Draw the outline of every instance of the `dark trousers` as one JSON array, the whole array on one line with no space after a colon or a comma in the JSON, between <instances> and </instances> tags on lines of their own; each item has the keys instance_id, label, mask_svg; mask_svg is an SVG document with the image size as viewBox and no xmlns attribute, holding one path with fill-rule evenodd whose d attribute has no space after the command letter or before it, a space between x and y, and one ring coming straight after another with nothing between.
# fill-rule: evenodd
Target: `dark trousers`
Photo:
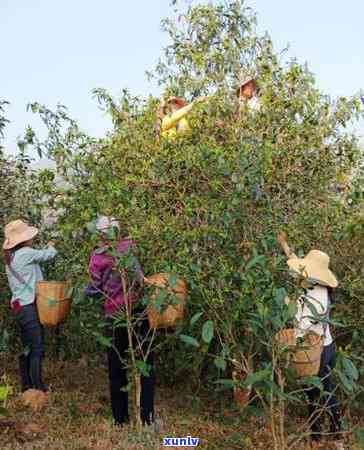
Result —
<instances>
[{"instance_id":1,"label":"dark trousers","mask_svg":"<svg viewBox=\"0 0 364 450\"><path fill-rule=\"evenodd\" d=\"M23 351L19 357L19 366L22 388L23 391L31 388L47 391L47 387L42 380L42 363L44 355L44 332L39 320L36 306L34 303L29 305L24 306L17 312L15 317L20 329L21 340L23 347Z\"/></svg>"},{"instance_id":2,"label":"dark trousers","mask_svg":"<svg viewBox=\"0 0 364 450\"><path fill-rule=\"evenodd\" d=\"M109 331L112 337L112 347L108 347L108 362L111 403L114 422L120 425L128 421L129 417L128 410L128 392L124 389L128 386L127 371L128 341L127 327L124 327L111 325ZM148 375L141 375L141 396L140 400L141 410L140 412L142 423L150 425L154 420L154 387L155 383L154 362L154 356L151 351L147 359L148 371ZM144 353L148 349L149 340L145 339L149 329L149 324L147 318L140 321L137 331L139 342L143 342L142 347ZM139 361L142 356L138 356Z\"/></svg>"},{"instance_id":3,"label":"dark trousers","mask_svg":"<svg viewBox=\"0 0 364 450\"><path fill-rule=\"evenodd\" d=\"M320 389L316 387L310 388L307 392L309 400L309 410L310 424L312 439L319 440L322 427L322 423L326 413L329 417L330 421L330 433L340 433L340 411L338 402L336 397L334 394L335 386L332 377L331 372L335 365L336 360L335 347L334 343L331 344L323 347L321 358L320 367L318 375L321 379L323 385L324 393L321 397L320 394Z\"/></svg>"}]
</instances>

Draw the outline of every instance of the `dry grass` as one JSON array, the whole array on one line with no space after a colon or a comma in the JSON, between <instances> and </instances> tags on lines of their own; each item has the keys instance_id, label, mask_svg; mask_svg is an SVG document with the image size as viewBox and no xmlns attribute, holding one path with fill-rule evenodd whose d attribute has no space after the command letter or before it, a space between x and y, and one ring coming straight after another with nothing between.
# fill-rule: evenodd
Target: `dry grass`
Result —
<instances>
[{"instance_id":1,"label":"dry grass","mask_svg":"<svg viewBox=\"0 0 364 450\"><path fill-rule=\"evenodd\" d=\"M11 416L7 418L8 426L0 425L1 450L89 450L93 449L106 450L117 450L162 449L163 436L191 436L200 438L199 449L223 450L246 449L269 449L273 448L269 427L263 418L246 419L243 415L229 408L232 401L227 393L220 401L202 396L199 399L188 393L188 388L181 386L174 388L159 387L157 391L156 408L158 416L164 423L163 432L159 435L147 433L138 434L130 426L119 430L111 425L106 368L102 367L88 367L84 360L79 363L67 363L47 361L45 380L50 381L51 391L49 395L49 404L44 412L32 413L22 403L17 384L17 374L15 368L7 364L7 373L14 386L14 392L8 404ZM303 445L297 449L310 448Z\"/></svg>"}]
</instances>

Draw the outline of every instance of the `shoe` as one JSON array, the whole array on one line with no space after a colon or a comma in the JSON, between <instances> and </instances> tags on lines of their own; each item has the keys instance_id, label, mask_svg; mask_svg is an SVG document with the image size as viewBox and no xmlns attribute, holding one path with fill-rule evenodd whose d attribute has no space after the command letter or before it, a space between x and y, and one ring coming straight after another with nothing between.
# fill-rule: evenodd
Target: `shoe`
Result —
<instances>
[{"instance_id":1,"label":"shoe","mask_svg":"<svg viewBox=\"0 0 364 450\"><path fill-rule=\"evenodd\" d=\"M142 426L142 430L147 433L150 434L154 434L155 432L155 430L154 423L150 424L143 424Z\"/></svg>"},{"instance_id":2,"label":"shoe","mask_svg":"<svg viewBox=\"0 0 364 450\"><path fill-rule=\"evenodd\" d=\"M143 424L143 430L148 433L155 434L160 434L163 430L163 421L160 419L156 419L150 424L146 424L148 423Z\"/></svg>"},{"instance_id":3,"label":"shoe","mask_svg":"<svg viewBox=\"0 0 364 450\"><path fill-rule=\"evenodd\" d=\"M22 385L21 392L23 393L30 389L33 389L33 386L31 385Z\"/></svg>"},{"instance_id":4,"label":"shoe","mask_svg":"<svg viewBox=\"0 0 364 450\"><path fill-rule=\"evenodd\" d=\"M46 394L48 394L49 390L49 386L43 383L42 384L40 390L41 390Z\"/></svg>"},{"instance_id":5,"label":"shoe","mask_svg":"<svg viewBox=\"0 0 364 450\"><path fill-rule=\"evenodd\" d=\"M129 417L125 417L118 420L117 421L114 417L113 420L113 425L116 427L122 428L124 426L130 424Z\"/></svg>"},{"instance_id":6,"label":"shoe","mask_svg":"<svg viewBox=\"0 0 364 450\"><path fill-rule=\"evenodd\" d=\"M164 428L164 424L162 419L155 419L154 424L155 432L158 433L158 434L163 432Z\"/></svg>"}]
</instances>

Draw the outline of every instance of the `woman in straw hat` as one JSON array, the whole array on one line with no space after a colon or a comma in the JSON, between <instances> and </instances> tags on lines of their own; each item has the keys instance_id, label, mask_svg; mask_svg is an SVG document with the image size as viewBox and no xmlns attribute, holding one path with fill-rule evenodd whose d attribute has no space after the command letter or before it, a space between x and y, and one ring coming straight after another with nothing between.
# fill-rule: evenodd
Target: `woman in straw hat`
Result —
<instances>
[{"instance_id":1,"label":"woman in straw hat","mask_svg":"<svg viewBox=\"0 0 364 450\"><path fill-rule=\"evenodd\" d=\"M335 365L335 347L330 330L329 321L331 298L332 290L338 286L337 278L329 268L330 259L327 254L318 250L312 250L303 258L299 258L293 253L288 245L284 233L279 233L278 238L287 258L287 264L292 272L301 276L303 280L302 285L304 293L297 301L296 325L295 334L297 338L304 337L306 333L313 332L322 337L323 341L323 347L318 375L321 379L325 393L323 400L324 411L330 416L330 432L336 438L340 437L340 427L341 417L338 402L334 394L335 388L331 373ZM321 446L321 432L323 416L322 411L322 404L320 405L320 389L315 387L307 390L309 401L309 417L311 432L312 445L317 448ZM341 440L334 441L335 448L344 448Z\"/></svg>"},{"instance_id":2,"label":"woman in straw hat","mask_svg":"<svg viewBox=\"0 0 364 450\"><path fill-rule=\"evenodd\" d=\"M192 110L194 106L198 103L205 101L208 97L200 97L188 104L185 100L179 97L171 96L164 102L163 100L158 111L157 135L158 139L160 135L163 137L172 139L176 137L176 135L188 131L190 127L187 116Z\"/></svg>"},{"instance_id":3,"label":"woman in straw hat","mask_svg":"<svg viewBox=\"0 0 364 450\"><path fill-rule=\"evenodd\" d=\"M112 345L107 349L111 404L114 422L120 426L128 422L129 418L128 407L128 393L126 389L128 384L126 359L128 354L129 341L127 328L118 324L118 313L124 311L128 301L135 305L132 309L134 318L138 315L134 331L136 335L139 346L144 357L148 353L146 361L149 367L149 373L141 376L140 416L143 425L150 426L155 425L154 418L154 387L155 383L154 366L154 355L150 348L150 342L151 334L148 321L143 308L138 307L137 302L140 296L139 288L143 283L145 278L139 262L135 259L135 276L127 276L125 281L127 286L127 296L125 292L121 276L116 269L117 261L115 254L125 256L135 248L134 242L128 238L120 238L120 224L114 217L100 216L96 221L96 228L99 240L98 248L92 253L89 264L89 270L91 281L85 292L87 296L103 298L104 312L108 322L108 333L112 339Z\"/></svg>"},{"instance_id":4,"label":"woman in straw hat","mask_svg":"<svg viewBox=\"0 0 364 450\"><path fill-rule=\"evenodd\" d=\"M42 272L39 264L54 258L57 254L53 242L49 242L46 249L32 249L32 241L38 233L38 229L30 226L21 220L16 220L5 226L5 239L3 246L7 278L12 295L11 300L11 308L19 325L24 352L19 356L19 367L22 387L23 391L33 388L47 393L48 387L42 382L42 362L44 355L44 345L43 328L39 321L35 300L35 293L36 283L43 280Z\"/></svg>"},{"instance_id":5,"label":"woman in straw hat","mask_svg":"<svg viewBox=\"0 0 364 450\"><path fill-rule=\"evenodd\" d=\"M240 82L238 87L236 91L236 94L238 98L240 106L241 108L245 105L250 109L254 111L259 110L260 105L259 100L257 93L258 93L257 82L255 78L251 76L247 76Z\"/></svg>"}]
</instances>

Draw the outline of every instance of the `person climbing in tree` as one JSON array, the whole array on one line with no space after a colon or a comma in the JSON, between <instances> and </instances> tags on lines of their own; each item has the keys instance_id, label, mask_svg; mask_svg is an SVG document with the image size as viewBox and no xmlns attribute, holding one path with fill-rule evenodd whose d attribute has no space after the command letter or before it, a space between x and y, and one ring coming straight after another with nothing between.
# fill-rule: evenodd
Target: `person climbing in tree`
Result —
<instances>
[{"instance_id":1,"label":"person climbing in tree","mask_svg":"<svg viewBox=\"0 0 364 450\"><path fill-rule=\"evenodd\" d=\"M332 301L332 291L339 285L336 277L329 268L330 258L326 253L318 250L312 250L303 258L299 258L291 251L284 234L278 234L278 240L287 258L287 263L293 273L300 274L303 279L302 286L305 292L297 301L297 306L295 334L296 338L304 337L307 333L312 332L322 337L323 341L323 347L318 375L321 379L325 394L321 399L319 387L313 387L306 390L309 401L309 420L313 447L318 448L322 446L321 436L323 418L322 409L327 413L330 419L330 430L335 440L334 444L336 449L343 449L344 445L340 439L341 435L341 416L338 401L335 395L335 387L331 373L335 365L336 352L328 321L330 317L330 308ZM318 314L313 314L314 310Z\"/></svg>"},{"instance_id":2,"label":"person climbing in tree","mask_svg":"<svg viewBox=\"0 0 364 450\"><path fill-rule=\"evenodd\" d=\"M241 105L247 105L250 109L254 110L258 110L260 105L259 101L257 83L256 79L254 77L248 76L240 83L236 91L237 96Z\"/></svg>"},{"instance_id":3,"label":"person climbing in tree","mask_svg":"<svg viewBox=\"0 0 364 450\"><path fill-rule=\"evenodd\" d=\"M171 139L175 138L177 134L184 133L190 129L190 125L187 117L195 105L204 101L206 101L207 97L200 97L188 104L184 99L173 96L168 98L165 102L163 100L158 111L158 120L156 130L157 138L162 137Z\"/></svg>"},{"instance_id":4,"label":"person climbing in tree","mask_svg":"<svg viewBox=\"0 0 364 450\"><path fill-rule=\"evenodd\" d=\"M136 248L134 242L128 238L120 238L120 223L112 217L100 216L96 222L96 226L99 242L98 246L92 254L89 263L90 284L86 287L85 294L91 297L98 297L104 301L103 306L108 323L108 334L111 338L111 344L107 349L111 404L113 417L115 424L120 426L129 421L128 404L128 393L126 389L128 384L127 373L127 360L129 345L128 329L116 320L120 311L125 311L126 307L130 308L134 317L141 318L136 323L135 331L143 353L146 354L149 348L151 334L148 319L144 313L144 308L137 304L140 299L140 288L146 279L139 263L135 258L134 277L128 269L127 279L123 280L119 270L117 270L117 257L112 253L122 256L127 255ZM141 380L140 416L142 424L146 426L155 424L154 417L154 391L155 381L153 352L150 351L146 361L148 368L148 375L142 373ZM116 233L116 240L109 237L110 233ZM129 287L125 293L125 286Z\"/></svg>"},{"instance_id":5,"label":"person climbing in tree","mask_svg":"<svg viewBox=\"0 0 364 450\"><path fill-rule=\"evenodd\" d=\"M260 103L259 99L258 94L257 82L255 78L251 76L246 76L241 83L240 81L235 92L238 102L238 106L233 115L234 120L230 121L226 121L226 119L219 119L216 123L216 130L220 131L225 129L229 125L236 127L236 121L240 120L242 116L242 111L247 108L253 111L258 111L260 108ZM225 140L221 138L219 140L222 144ZM239 124L238 131L241 127Z\"/></svg>"},{"instance_id":6,"label":"person climbing in tree","mask_svg":"<svg viewBox=\"0 0 364 450\"><path fill-rule=\"evenodd\" d=\"M19 358L19 368L22 390L23 392L29 389L36 389L44 392L48 392L48 386L43 383L42 376L42 364L44 356L44 335L43 328L39 320L36 304L36 283L43 280L43 275L39 264L55 257L57 253L53 242L49 242L46 249L36 249L32 248L33 240L39 232L37 228L31 226L20 220L15 220L5 226L5 239L3 246L6 272L10 289L12 294L11 301L11 308L19 326L23 351Z\"/></svg>"}]
</instances>

